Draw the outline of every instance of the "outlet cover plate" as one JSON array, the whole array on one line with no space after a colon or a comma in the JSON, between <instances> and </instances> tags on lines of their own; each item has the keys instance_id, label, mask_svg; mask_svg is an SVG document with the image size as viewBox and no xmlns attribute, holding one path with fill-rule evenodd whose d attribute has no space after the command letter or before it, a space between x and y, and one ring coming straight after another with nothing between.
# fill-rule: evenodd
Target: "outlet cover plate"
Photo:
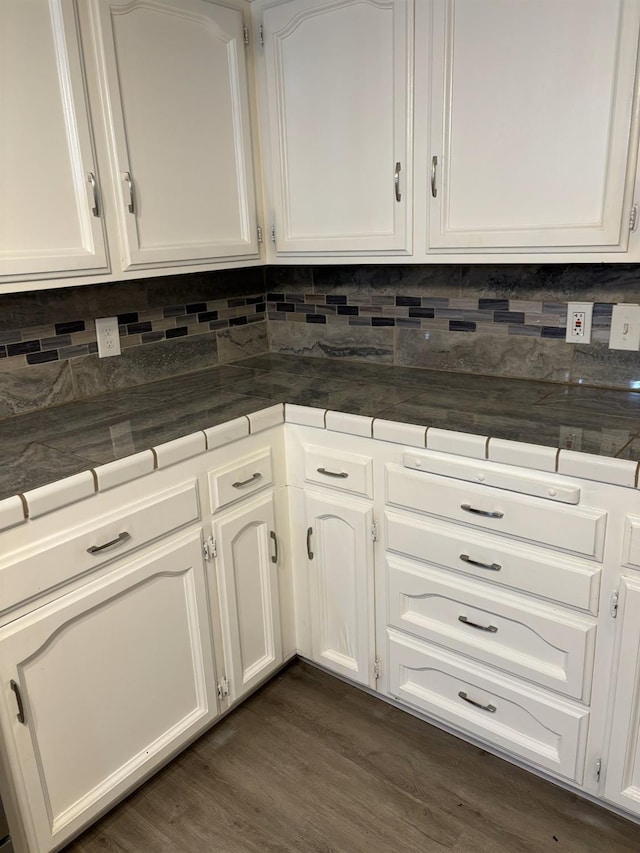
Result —
<instances>
[{"instance_id":1,"label":"outlet cover plate","mask_svg":"<svg viewBox=\"0 0 640 853\"><path fill-rule=\"evenodd\" d=\"M567 324L565 341L572 343L582 343L587 344L591 342L591 338L593 307L593 303L586 303L570 302L567 307Z\"/></svg>"}]
</instances>

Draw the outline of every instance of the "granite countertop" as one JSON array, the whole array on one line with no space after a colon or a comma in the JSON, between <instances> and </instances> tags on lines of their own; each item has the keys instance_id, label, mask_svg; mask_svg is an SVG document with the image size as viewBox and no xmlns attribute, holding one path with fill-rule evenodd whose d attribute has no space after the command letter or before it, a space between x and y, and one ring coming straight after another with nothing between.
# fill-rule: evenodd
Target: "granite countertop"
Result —
<instances>
[{"instance_id":1,"label":"granite countertop","mask_svg":"<svg viewBox=\"0 0 640 853\"><path fill-rule=\"evenodd\" d=\"M640 393L449 373L421 369L273 354L267 354L82 401L0 421L0 500L278 403L285 402L551 447L561 448L640 462Z\"/></svg>"}]
</instances>

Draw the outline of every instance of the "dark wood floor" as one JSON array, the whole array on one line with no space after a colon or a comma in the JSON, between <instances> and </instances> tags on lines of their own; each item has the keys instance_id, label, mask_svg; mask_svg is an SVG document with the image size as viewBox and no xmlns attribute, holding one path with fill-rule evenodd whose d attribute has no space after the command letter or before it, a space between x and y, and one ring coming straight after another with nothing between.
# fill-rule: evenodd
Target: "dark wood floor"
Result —
<instances>
[{"instance_id":1,"label":"dark wood floor","mask_svg":"<svg viewBox=\"0 0 640 853\"><path fill-rule=\"evenodd\" d=\"M541 780L298 661L286 670L66 849L65 853L122 853L264 853L268 851L370 853L537 853L542 850L576 853L640 853L640 827Z\"/></svg>"}]
</instances>

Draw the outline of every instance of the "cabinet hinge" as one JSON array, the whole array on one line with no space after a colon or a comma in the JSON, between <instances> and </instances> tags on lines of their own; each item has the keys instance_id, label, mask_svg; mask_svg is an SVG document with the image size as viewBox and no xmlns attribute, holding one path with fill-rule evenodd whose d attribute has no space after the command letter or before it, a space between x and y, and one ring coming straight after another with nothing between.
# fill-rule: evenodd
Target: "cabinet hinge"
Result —
<instances>
[{"instance_id":1,"label":"cabinet hinge","mask_svg":"<svg viewBox=\"0 0 640 853\"><path fill-rule=\"evenodd\" d=\"M262 228L259 224L257 227L257 239L258 243L262 243L263 241L263 232Z\"/></svg>"},{"instance_id":2,"label":"cabinet hinge","mask_svg":"<svg viewBox=\"0 0 640 853\"><path fill-rule=\"evenodd\" d=\"M271 238L272 242L276 243L276 232L275 225L272 225L271 230Z\"/></svg>"},{"instance_id":3,"label":"cabinet hinge","mask_svg":"<svg viewBox=\"0 0 640 853\"><path fill-rule=\"evenodd\" d=\"M260 45L264 47L264 29L263 25L260 25L259 30L259 37Z\"/></svg>"},{"instance_id":4,"label":"cabinet hinge","mask_svg":"<svg viewBox=\"0 0 640 853\"><path fill-rule=\"evenodd\" d=\"M616 591L611 594L610 601L610 606L609 610L610 614L613 619L617 618L618 613L619 601L619 592Z\"/></svg>"},{"instance_id":5,"label":"cabinet hinge","mask_svg":"<svg viewBox=\"0 0 640 853\"><path fill-rule=\"evenodd\" d=\"M597 758L594 763L594 772L595 780L598 781L600 780L602 769L602 758Z\"/></svg>"},{"instance_id":6,"label":"cabinet hinge","mask_svg":"<svg viewBox=\"0 0 640 853\"><path fill-rule=\"evenodd\" d=\"M217 695L219 699L222 699L229 696L230 688L228 679L225 676L217 685Z\"/></svg>"},{"instance_id":7,"label":"cabinet hinge","mask_svg":"<svg viewBox=\"0 0 640 853\"><path fill-rule=\"evenodd\" d=\"M378 526L376 522L371 523L371 537L373 542L376 542L378 539Z\"/></svg>"},{"instance_id":8,"label":"cabinet hinge","mask_svg":"<svg viewBox=\"0 0 640 853\"><path fill-rule=\"evenodd\" d=\"M376 681L380 678L381 674L381 665L380 661L377 657L374 662L373 670L374 678Z\"/></svg>"},{"instance_id":9,"label":"cabinet hinge","mask_svg":"<svg viewBox=\"0 0 640 853\"><path fill-rule=\"evenodd\" d=\"M247 27L243 27L244 42L245 46L249 44L249 32Z\"/></svg>"},{"instance_id":10,"label":"cabinet hinge","mask_svg":"<svg viewBox=\"0 0 640 853\"><path fill-rule=\"evenodd\" d=\"M204 555L206 560L210 560L217 557L217 545L216 541L213 537L209 537L204 540L203 545L203 549Z\"/></svg>"},{"instance_id":11,"label":"cabinet hinge","mask_svg":"<svg viewBox=\"0 0 640 853\"><path fill-rule=\"evenodd\" d=\"M635 232L638 227L638 204L634 203L632 207L630 212L629 223L629 228L631 232Z\"/></svg>"}]
</instances>

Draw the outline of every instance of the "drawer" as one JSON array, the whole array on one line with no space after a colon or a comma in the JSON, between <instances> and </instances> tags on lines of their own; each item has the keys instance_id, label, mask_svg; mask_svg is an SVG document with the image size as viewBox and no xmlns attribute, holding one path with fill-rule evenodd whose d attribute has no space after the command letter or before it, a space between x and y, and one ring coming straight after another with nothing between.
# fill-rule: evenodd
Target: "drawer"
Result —
<instances>
[{"instance_id":1,"label":"drawer","mask_svg":"<svg viewBox=\"0 0 640 853\"><path fill-rule=\"evenodd\" d=\"M310 445L305 445L303 449L304 457L304 476L305 482L325 486L369 498L373 498L373 469L371 457L348 453L342 453L338 451Z\"/></svg>"},{"instance_id":2,"label":"drawer","mask_svg":"<svg viewBox=\"0 0 640 853\"><path fill-rule=\"evenodd\" d=\"M597 614L601 568L592 561L573 559L556 553L543 551L466 528L432 519L416 517L387 510L385 514L385 543L387 549L421 560L461 572L468 576L542 597Z\"/></svg>"},{"instance_id":3,"label":"drawer","mask_svg":"<svg viewBox=\"0 0 640 853\"><path fill-rule=\"evenodd\" d=\"M3 612L29 600L126 554L160 537L165 536L200 518L197 482L192 481L176 488L156 495L151 499L130 504L117 512L80 527L65 531L44 545L43 549L18 562L7 565L0 571L0 582L3 592Z\"/></svg>"},{"instance_id":4,"label":"drawer","mask_svg":"<svg viewBox=\"0 0 640 853\"><path fill-rule=\"evenodd\" d=\"M404 630L517 676L583 701L589 700L596 630L595 621L558 610L507 592L499 591L475 581L463 579L444 571L389 555L386 562L389 610L388 618L391 626Z\"/></svg>"},{"instance_id":5,"label":"drawer","mask_svg":"<svg viewBox=\"0 0 640 853\"><path fill-rule=\"evenodd\" d=\"M640 516L632 515L627 515L625 519L625 529L622 560L623 565L633 568L640 569Z\"/></svg>"},{"instance_id":6,"label":"drawer","mask_svg":"<svg viewBox=\"0 0 640 853\"><path fill-rule=\"evenodd\" d=\"M491 532L519 538L601 560L603 551L607 514L603 511L566 506L492 487L458 482L432 474L415 472L396 465L386 465L386 499L388 503L473 526Z\"/></svg>"},{"instance_id":7,"label":"drawer","mask_svg":"<svg viewBox=\"0 0 640 853\"><path fill-rule=\"evenodd\" d=\"M495 747L562 777L581 783L583 775L589 711L560 698L491 672L483 667L421 641L388 629L389 657L389 692L391 696L441 720Z\"/></svg>"},{"instance_id":8,"label":"drawer","mask_svg":"<svg viewBox=\"0 0 640 853\"><path fill-rule=\"evenodd\" d=\"M211 512L214 513L225 507L266 487L272 485L273 481L271 450L267 448L261 451L234 461L229 465L210 472L208 476L211 500Z\"/></svg>"}]
</instances>

